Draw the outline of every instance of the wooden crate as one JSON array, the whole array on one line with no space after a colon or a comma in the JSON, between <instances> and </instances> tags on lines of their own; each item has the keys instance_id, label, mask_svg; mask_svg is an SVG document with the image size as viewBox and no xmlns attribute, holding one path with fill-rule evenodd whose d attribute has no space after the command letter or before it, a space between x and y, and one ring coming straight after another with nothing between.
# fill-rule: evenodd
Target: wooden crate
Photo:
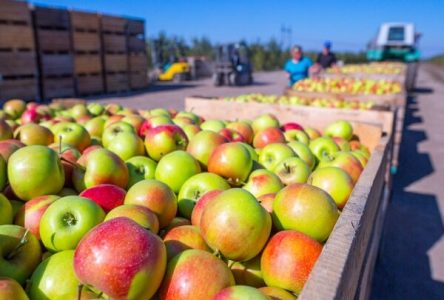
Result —
<instances>
[{"instance_id":1,"label":"wooden crate","mask_svg":"<svg viewBox=\"0 0 444 300\"><path fill-rule=\"evenodd\" d=\"M73 44L73 51L79 54L88 53L101 53L100 21L98 14L81 12L75 11L70 11L71 21L71 32Z\"/></svg>"},{"instance_id":2,"label":"wooden crate","mask_svg":"<svg viewBox=\"0 0 444 300\"><path fill-rule=\"evenodd\" d=\"M105 54L104 57L104 63L106 72L127 72L128 70L128 59L127 55L123 54Z\"/></svg>"},{"instance_id":3,"label":"wooden crate","mask_svg":"<svg viewBox=\"0 0 444 300\"><path fill-rule=\"evenodd\" d=\"M145 35L145 23L143 19L138 19L140 20L135 19L131 19L127 21L127 33L130 35Z\"/></svg>"},{"instance_id":4,"label":"wooden crate","mask_svg":"<svg viewBox=\"0 0 444 300\"><path fill-rule=\"evenodd\" d=\"M70 76L64 77L58 77L42 78L42 90L43 98L50 99L60 97L71 97L75 95L74 82L74 78Z\"/></svg>"},{"instance_id":5,"label":"wooden crate","mask_svg":"<svg viewBox=\"0 0 444 300\"><path fill-rule=\"evenodd\" d=\"M105 53L126 53L127 51L127 40L125 35L108 34L104 34L103 37L103 49Z\"/></svg>"},{"instance_id":6,"label":"wooden crate","mask_svg":"<svg viewBox=\"0 0 444 300\"><path fill-rule=\"evenodd\" d=\"M119 17L102 15L100 19L101 19L101 25L102 33L105 34L110 34L125 35L126 33L128 20L124 18Z\"/></svg>"},{"instance_id":7,"label":"wooden crate","mask_svg":"<svg viewBox=\"0 0 444 300\"><path fill-rule=\"evenodd\" d=\"M0 76L4 77L5 76L35 75L37 74L36 56L34 51L16 52L18 51L6 52L0 52Z\"/></svg>"},{"instance_id":8,"label":"wooden crate","mask_svg":"<svg viewBox=\"0 0 444 300\"><path fill-rule=\"evenodd\" d=\"M31 22L30 10L27 2L21 2L13 0L0 0L0 21L10 21L16 24L26 23L30 26Z\"/></svg>"},{"instance_id":9,"label":"wooden crate","mask_svg":"<svg viewBox=\"0 0 444 300\"><path fill-rule=\"evenodd\" d=\"M52 99L51 103L60 104L66 109L66 108L70 108L78 104L87 104L87 102L85 99L73 98L56 98Z\"/></svg>"},{"instance_id":10,"label":"wooden crate","mask_svg":"<svg viewBox=\"0 0 444 300\"><path fill-rule=\"evenodd\" d=\"M130 83L130 88L133 89L139 89L147 87L148 83L147 74L146 70L145 72L133 72L129 73Z\"/></svg>"},{"instance_id":11,"label":"wooden crate","mask_svg":"<svg viewBox=\"0 0 444 300\"><path fill-rule=\"evenodd\" d=\"M22 51L34 51L35 47L34 38L34 33L33 29L30 25L22 24L17 25L13 24L2 23L0 18L0 51L16 51L14 50Z\"/></svg>"},{"instance_id":12,"label":"wooden crate","mask_svg":"<svg viewBox=\"0 0 444 300\"><path fill-rule=\"evenodd\" d=\"M69 12L65 9L59 9L37 6L34 9L34 23L36 28L58 30L69 30L70 25L70 21Z\"/></svg>"},{"instance_id":13,"label":"wooden crate","mask_svg":"<svg viewBox=\"0 0 444 300\"><path fill-rule=\"evenodd\" d=\"M363 143L371 149L371 156L336 224L298 299L306 300L319 299L367 299L369 295L368 279L372 277L384 218L389 195L389 191L384 179L384 175L389 160L392 135L383 136L381 128L373 125L361 123L352 123L355 131ZM305 126L313 127L321 130L332 121L343 119L343 115L334 116L337 112L332 111L321 116L314 114L295 114L301 107L282 107L265 109L257 104L248 103L248 110L244 103L238 103L218 101L206 101L188 97L185 101L185 109L207 118L233 119L253 118L265 112L270 113L275 113L281 122L295 121Z\"/></svg>"},{"instance_id":14,"label":"wooden crate","mask_svg":"<svg viewBox=\"0 0 444 300\"><path fill-rule=\"evenodd\" d=\"M100 73L96 75L91 75L77 76L76 79L76 87L78 95L83 96L96 95L104 93L104 86L103 77Z\"/></svg>"},{"instance_id":15,"label":"wooden crate","mask_svg":"<svg viewBox=\"0 0 444 300\"><path fill-rule=\"evenodd\" d=\"M51 53L71 52L71 38L70 31L66 30L58 30L42 28L36 28L36 34L38 41L38 47L40 52Z\"/></svg>"},{"instance_id":16,"label":"wooden crate","mask_svg":"<svg viewBox=\"0 0 444 300\"><path fill-rule=\"evenodd\" d=\"M99 32L100 30L100 22L99 15L95 13L90 13L78 11L70 11L71 25L72 30L82 32Z\"/></svg>"},{"instance_id":17,"label":"wooden crate","mask_svg":"<svg viewBox=\"0 0 444 300\"><path fill-rule=\"evenodd\" d=\"M38 81L36 77L32 77L28 78L12 78L10 79L6 78L0 79L0 102L4 102L10 99L17 98L22 99L26 101L34 101L39 100L39 96Z\"/></svg>"},{"instance_id":18,"label":"wooden crate","mask_svg":"<svg viewBox=\"0 0 444 300\"><path fill-rule=\"evenodd\" d=\"M106 93L124 92L129 90L129 81L128 74L126 73L113 73L109 74L105 74Z\"/></svg>"},{"instance_id":19,"label":"wooden crate","mask_svg":"<svg viewBox=\"0 0 444 300\"><path fill-rule=\"evenodd\" d=\"M142 36L129 36L128 39L128 50L131 52L146 52L146 47L145 38Z\"/></svg>"},{"instance_id":20,"label":"wooden crate","mask_svg":"<svg viewBox=\"0 0 444 300\"><path fill-rule=\"evenodd\" d=\"M44 77L52 76L67 75L72 75L74 70L73 65L73 58L72 54L44 54L44 53L40 55L41 67L41 75Z\"/></svg>"},{"instance_id":21,"label":"wooden crate","mask_svg":"<svg viewBox=\"0 0 444 300\"><path fill-rule=\"evenodd\" d=\"M147 72L148 68L148 62L147 58L146 53L142 53L138 52L140 53L130 53L128 57L129 63L129 68L130 72Z\"/></svg>"},{"instance_id":22,"label":"wooden crate","mask_svg":"<svg viewBox=\"0 0 444 300\"><path fill-rule=\"evenodd\" d=\"M103 72L101 55L99 54L75 54L74 57L74 66L75 74L79 75L90 74L95 74L99 75Z\"/></svg>"}]
</instances>

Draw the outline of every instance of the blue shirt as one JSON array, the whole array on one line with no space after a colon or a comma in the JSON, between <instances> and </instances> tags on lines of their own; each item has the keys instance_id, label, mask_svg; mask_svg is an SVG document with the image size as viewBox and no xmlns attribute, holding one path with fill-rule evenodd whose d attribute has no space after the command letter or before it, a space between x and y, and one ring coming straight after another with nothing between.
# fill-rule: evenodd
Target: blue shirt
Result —
<instances>
[{"instance_id":1,"label":"blue shirt","mask_svg":"<svg viewBox=\"0 0 444 300\"><path fill-rule=\"evenodd\" d=\"M309 73L309 69L312 65L312 62L310 58L306 57L303 57L296 63L291 59L287 61L284 67L285 71L290 74L289 81L289 85L291 86L298 81L307 78Z\"/></svg>"}]
</instances>

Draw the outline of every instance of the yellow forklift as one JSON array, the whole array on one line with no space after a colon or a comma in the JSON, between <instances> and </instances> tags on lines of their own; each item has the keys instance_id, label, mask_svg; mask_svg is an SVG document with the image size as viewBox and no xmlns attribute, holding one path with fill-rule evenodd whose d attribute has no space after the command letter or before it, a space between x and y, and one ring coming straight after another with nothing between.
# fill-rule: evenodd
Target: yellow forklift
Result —
<instances>
[{"instance_id":1,"label":"yellow forklift","mask_svg":"<svg viewBox=\"0 0 444 300\"><path fill-rule=\"evenodd\" d=\"M178 50L174 45L169 47L167 53L161 49L165 49L164 48L160 40L154 40L152 51L152 56L153 64L155 68L156 79L160 81L168 81L179 82L186 81L191 79L191 69L189 64L185 58L177 58Z\"/></svg>"}]
</instances>

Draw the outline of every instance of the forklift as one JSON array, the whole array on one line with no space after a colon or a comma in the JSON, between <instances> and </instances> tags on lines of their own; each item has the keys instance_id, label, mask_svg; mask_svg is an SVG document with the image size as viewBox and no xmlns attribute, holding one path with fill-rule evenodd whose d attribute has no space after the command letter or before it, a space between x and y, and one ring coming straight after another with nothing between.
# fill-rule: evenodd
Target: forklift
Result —
<instances>
[{"instance_id":1,"label":"forklift","mask_svg":"<svg viewBox=\"0 0 444 300\"><path fill-rule=\"evenodd\" d=\"M221 86L226 85L235 86L250 85L253 83L252 68L250 61L250 53L245 43L231 43L218 46L215 50L215 55L216 59L214 65L213 82L215 86Z\"/></svg>"},{"instance_id":2,"label":"forklift","mask_svg":"<svg viewBox=\"0 0 444 300\"><path fill-rule=\"evenodd\" d=\"M400 61L407 64L406 85L406 90L411 90L414 88L416 79L418 64L421 56L418 47L418 41L422 34L415 32L415 27L413 23L383 23L379 29L376 38L368 44L367 59L370 61Z\"/></svg>"},{"instance_id":3,"label":"forklift","mask_svg":"<svg viewBox=\"0 0 444 300\"><path fill-rule=\"evenodd\" d=\"M169 45L167 52L161 50L165 49L160 40L154 40L152 49L151 51L153 64L155 69L154 76L154 80L163 81L181 82L186 81L191 79L190 65L185 58L177 58L178 48L174 45Z\"/></svg>"}]
</instances>

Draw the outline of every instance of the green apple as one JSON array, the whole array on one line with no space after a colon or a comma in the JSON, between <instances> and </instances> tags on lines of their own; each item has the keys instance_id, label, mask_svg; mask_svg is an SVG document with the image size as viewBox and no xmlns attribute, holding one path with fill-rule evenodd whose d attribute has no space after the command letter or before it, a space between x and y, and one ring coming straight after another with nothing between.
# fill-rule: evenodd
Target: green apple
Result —
<instances>
[{"instance_id":1,"label":"green apple","mask_svg":"<svg viewBox=\"0 0 444 300\"><path fill-rule=\"evenodd\" d=\"M167 109L163 108L154 108L156 109L151 109L149 112L151 116L164 116L170 118L171 118L171 114Z\"/></svg>"},{"instance_id":2,"label":"green apple","mask_svg":"<svg viewBox=\"0 0 444 300\"><path fill-rule=\"evenodd\" d=\"M20 99L13 99L6 101L3 105L3 110L14 119L18 119L26 109L26 102Z\"/></svg>"},{"instance_id":3,"label":"green apple","mask_svg":"<svg viewBox=\"0 0 444 300\"><path fill-rule=\"evenodd\" d=\"M105 122L106 122L105 118L103 116L99 116L87 121L84 126L92 138L96 138L101 139L103 134Z\"/></svg>"},{"instance_id":4,"label":"green apple","mask_svg":"<svg viewBox=\"0 0 444 300\"><path fill-rule=\"evenodd\" d=\"M52 132L47 128L37 124L33 123L30 123L19 126L16 130L14 134L15 139L20 140L23 144L28 145L42 145L46 146L54 142L54 136Z\"/></svg>"},{"instance_id":5,"label":"green apple","mask_svg":"<svg viewBox=\"0 0 444 300\"><path fill-rule=\"evenodd\" d=\"M304 131L300 130L288 130L284 132L284 135L287 142L291 142L296 141L300 142L306 145L308 145L310 140L308 136Z\"/></svg>"},{"instance_id":6,"label":"green apple","mask_svg":"<svg viewBox=\"0 0 444 300\"><path fill-rule=\"evenodd\" d=\"M158 163L155 173L155 178L167 184L175 193L179 192L183 184L191 177L201 172L200 164L192 155L182 150L178 150L170 153L162 157Z\"/></svg>"},{"instance_id":7,"label":"green apple","mask_svg":"<svg viewBox=\"0 0 444 300\"><path fill-rule=\"evenodd\" d=\"M112 124L105 128L103 132L102 138L102 142L104 146L104 147L108 147L113 141L115 137L121 133L125 132L132 133L136 133L136 132L133 126L125 122L119 121L117 122Z\"/></svg>"},{"instance_id":8,"label":"green apple","mask_svg":"<svg viewBox=\"0 0 444 300\"><path fill-rule=\"evenodd\" d=\"M54 140L56 144L62 142L69 145L73 146L81 152L89 146L91 145L91 138L87 130L81 125L77 123L67 122L62 122L57 124L52 127L52 131L54 134Z\"/></svg>"},{"instance_id":9,"label":"green apple","mask_svg":"<svg viewBox=\"0 0 444 300\"><path fill-rule=\"evenodd\" d=\"M0 157L0 191L3 191L5 187L7 180L7 167L5 159L1 156Z\"/></svg>"},{"instance_id":10,"label":"green apple","mask_svg":"<svg viewBox=\"0 0 444 300\"><path fill-rule=\"evenodd\" d=\"M161 125L154 128L149 129L146 133L145 140L145 144L146 150L149 156L156 161L158 161L165 155L171 152L178 150L186 150L188 143L188 139L186 135L180 127L175 125Z\"/></svg>"},{"instance_id":11,"label":"green apple","mask_svg":"<svg viewBox=\"0 0 444 300\"><path fill-rule=\"evenodd\" d=\"M136 133L123 132L116 135L112 141L106 148L111 151L118 155L122 160L127 160L135 156L143 156L145 152L144 144L142 140Z\"/></svg>"},{"instance_id":12,"label":"green apple","mask_svg":"<svg viewBox=\"0 0 444 300\"><path fill-rule=\"evenodd\" d=\"M259 132L272 127L275 128L279 128L279 122L275 116L271 114L264 114L254 119L252 123L252 127L255 134Z\"/></svg>"},{"instance_id":13,"label":"green apple","mask_svg":"<svg viewBox=\"0 0 444 300\"><path fill-rule=\"evenodd\" d=\"M128 189L136 183L145 179L155 179L155 172L157 165L155 161L147 157L143 156L134 156L125 162L128 169L129 174Z\"/></svg>"},{"instance_id":14,"label":"green apple","mask_svg":"<svg viewBox=\"0 0 444 300\"><path fill-rule=\"evenodd\" d=\"M13 132L11 128L5 120L1 119L0 120L0 141L11 139L12 139L13 135Z\"/></svg>"},{"instance_id":15,"label":"green apple","mask_svg":"<svg viewBox=\"0 0 444 300\"><path fill-rule=\"evenodd\" d=\"M330 166L334 167L338 167L344 170L352 178L354 185L357 182L363 170L363 167L361 163L351 152L340 151L334 153L328 157L324 157L319 163L318 168L326 167Z\"/></svg>"},{"instance_id":16,"label":"green apple","mask_svg":"<svg viewBox=\"0 0 444 300\"><path fill-rule=\"evenodd\" d=\"M295 154L291 147L285 144L281 143L274 143L267 145L262 149L260 153L258 162L262 165L268 170L273 170L279 162L286 158L293 157L295 156Z\"/></svg>"},{"instance_id":17,"label":"green apple","mask_svg":"<svg viewBox=\"0 0 444 300\"><path fill-rule=\"evenodd\" d=\"M258 162L259 158L259 155L258 154L253 147L249 144L245 143L241 143L248 151L249 152L251 157L254 162Z\"/></svg>"},{"instance_id":18,"label":"green apple","mask_svg":"<svg viewBox=\"0 0 444 300\"><path fill-rule=\"evenodd\" d=\"M105 107L102 105L98 103L90 103L87 105L87 109L89 113L90 114L94 116L98 116L103 114L105 111Z\"/></svg>"},{"instance_id":19,"label":"green apple","mask_svg":"<svg viewBox=\"0 0 444 300\"><path fill-rule=\"evenodd\" d=\"M55 151L44 146L36 145L20 148L11 155L8 162L8 177L10 185L15 194L21 199L26 201L42 195L57 194L62 188L65 182L63 167L57 153Z\"/></svg>"},{"instance_id":20,"label":"green apple","mask_svg":"<svg viewBox=\"0 0 444 300\"><path fill-rule=\"evenodd\" d=\"M5 277L0 277L0 300L29 300L28 296L27 295L22 287L18 282L13 279Z\"/></svg>"},{"instance_id":21,"label":"green apple","mask_svg":"<svg viewBox=\"0 0 444 300\"><path fill-rule=\"evenodd\" d=\"M181 215L189 219L190 219L193 209L198 199L206 193L213 190L226 190L230 188L230 186L225 179L216 174L203 172L195 175L188 179L182 186L178 195L178 208Z\"/></svg>"},{"instance_id":22,"label":"green apple","mask_svg":"<svg viewBox=\"0 0 444 300\"><path fill-rule=\"evenodd\" d=\"M26 280L32 273L41 260L41 250L39 242L36 237L24 228L17 225L0 225L0 277L8 277L13 279L22 284L24 284Z\"/></svg>"},{"instance_id":23,"label":"green apple","mask_svg":"<svg viewBox=\"0 0 444 300\"><path fill-rule=\"evenodd\" d=\"M332 123L328 126L327 127L324 132L324 135L331 137L339 137L344 139L348 141L352 138L353 134L353 127L348 121L340 120L333 123Z\"/></svg>"},{"instance_id":24,"label":"green apple","mask_svg":"<svg viewBox=\"0 0 444 300\"><path fill-rule=\"evenodd\" d=\"M301 158L310 168L312 170L313 170L316 164L316 158L313 154L308 146L300 142L295 141L287 144L295 153L297 157Z\"/></svg>"},{"instance_id":25,"label":"green apple","mask_svg":"<svg viewBox=\"0 0 444 300\"><path fill-rule=\"evenodd\" d=\"M192 112L186 111L179 111L175 117L179 118L183 117L188 118L192 120L193 124L198 124L200 123L200 119L199 116Z\"/></svg>"},{"instance_id":26,"label":"green apple","mask_svg":"<svg viewBox=\"0 0 444 300\"><path fill-rule=\"evenodd\" d=\"M78 119L81 117L88 116L89 114L89 112L85 104L76 104L70 109L71 115L73 118Z\"/></svg>"},{"instance_id":27,"label":"green apple","mask_svg":"<svg viewBox=\"0 0 444 300\"><path fill-rule=\"evenodd\" d=\"M251 173L247 182L243 187L243 188L251 193L256 197L259 197L266 194L272 193L276 193L281 190L284 186L279 177L272 172L268 170L264 169L258 169Z\"/></svg>"},{"instance_id":28,"label":"green apple","mask_svg":"<svg viewBox=\"0 0 444 300\"><path fill-rule=\"evenodd\" d=\"M189 141L192 137L193 137L199 132L201 131L200 127L194 124L188 124L182 127L182 128L186 135Z\"/></svg>"},{"instance_id":29,"label":"green apple","mask_svg":"<svg viewBox=\"0 0 444 300\"><path fill-rule=\"evenodd\" d=\"M104 221L107 221L116 218L122 217L126 217L134 221L143 227L147 229L156 234L158 233L159 229L159 222L156 214L146 207L141 205L124 204L114 208L110 211L107 214Z\"/></svg>"},{"instance_id":30,"label":"green apple","mask_svg":"<svg viewBox=\"0 0 444 300\"><path fill-rule=\"evenodd\" d=\"M225 128L225 124L223 121L219 120L207 120L200 125L200 126L202 130L207 130L212 131L218 133L221 129Z\"/></svg>"},{"instance_id":31,"label":"green apple","mask_svg":"<svg viewBox=\"0 0 444 300\"><path fill-rule=\"evenodd\" d=\"M0 225L7 224L12 224L13 216L13 211L12 206L9 200L2 194L0 194Z\"/></svg>"},{"instance_id":32,"label":"green apple","mask_svg":"<svg viewBox=\"0 0 444 300\"><path fill-rule=\"evenodd\" d=\"M260 265L261 255L259 255L248 261L242 262L228 262L232 264L230 268L235 278L236 284L252 286L257 288L265 286L262 276Z\"/></svg>"},{"instance_id":33,"label":"green apple","mask_svg":"<svg viewBox=\"0 0 444 300\"><path fill-rule=\"evenodd\" d=\"M322 160L324 157L328 157L339 151L339 148L332 138L328 137L320 137L310 142L309 147L311 151L315 156L318 160Z\"/></svg>"},{"instance_id":34,"label":"green apple","mask_svg":"<svg viewBox=\"0 0 444 300\"><path fill-rule=\"evenodd\" d=\"M191 138L187 147L187 151L196 159L200 162L203 168L207 168L209 158L212 153L216 147L228 141L225 138L219 134L213 131L203 130Z\"/></svg>"},{"instance_id":35,"label":"green apple","mask_svg":"<svg viewBox=\"0 0 444 300\"><path fill-rule=\"evenodd\" d=\"M271 299L284 300L297 300L297 297L284 289L275 287L270 287L267 286L259 288L260 291L271 298Z\"/></svg>"},{"instance_id":36,"label":"green apple","mask_svg":"<svg viewBox=\"0 0 444 300\"><path fill-rule=\"evenodd\" d=\"M306 183L311 171L310 167L301 159L297 157L289 157L279 162L275 167L273 171L280 179L285 185L289 185L295 183Z\"/></svg>"},{"instance_id":37,"label":"green apple","mask_svg":"<svg viewBox=\"0 0 444 300\"><path fill-rule=\"evenodd\" d=\"M212 300L268 300L271 299L259 290L253 287L245 285L237 285L228 287L220 291Z\"/></svg>"},{"instance_id":38,"label":"green apple","mask_svg":"<svg viewBox=\"0 0 444 300\"><path fill-rule=\"evenodd\" d=\"M89 199L77 196L66 196L56 201L50 205L43 215L40 222L40 234L43 244L49 251L56 252L64 250L74 249L82 237L92 228L103 221L105 214L101 207L93 201Z\"/></svg>"}]
</instances>

